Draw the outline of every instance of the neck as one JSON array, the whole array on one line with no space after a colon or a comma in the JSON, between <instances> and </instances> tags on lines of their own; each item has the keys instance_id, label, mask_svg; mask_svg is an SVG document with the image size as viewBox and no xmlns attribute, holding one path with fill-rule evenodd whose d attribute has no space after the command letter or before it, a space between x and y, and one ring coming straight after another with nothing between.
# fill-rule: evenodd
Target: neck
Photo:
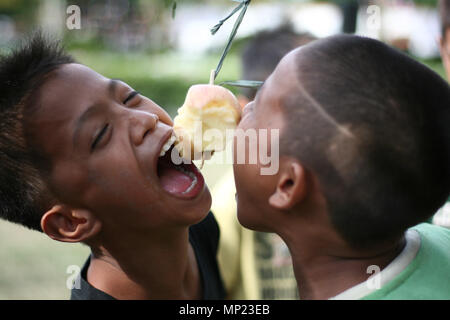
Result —
<instances>
[{"instance_id":1,"label":"neck","mask_svg":"<svg viewBox=\"0 0 450 320\"><path fill-rule=\"evenodd\" d=\"M341 240L325 243L323 235L316 237L298 237L298 232L296 237L282 236L289 248L292 258L294 271L300 294L300 298L305 300L318 299L322 300L331 298L356 285L365 281L372 275L372 271L368 271L368 267L373 265L377 266L382 270L393 260L398 256L405 244L404 238L399 239L388 246L365 251L352 249Z\"/></svg>"},{"instance_id":2,"label":"neck","mask_svg":"<svg viewBox=\"0 0 450 320\"><path fill-rule=\"evenodd\" d=\"M188 227L158 233L154 232L137 233L133 232L125 236L117 237L121 233L114 232L110 235L104 234L102 239L109 239L103 241L103 245L94 250L88 273L88 281L95 287L119 299L199 299L201 295L200 282L195 254L189 242L188 235ZM128 241L121 241L124 237Z\"/></svg>"},{"instance_id":3,"label":"neck","mask_svg":"<svg viewBox=\"0 0 450 320\"><path fill-rule=\"evenodd\" d=\"M293 210L297 211L284 216L282 223L272 223L278 227L274 231L280 235L289 248L292 258L294 271L301 299L328 299L368 279L372 274L367 272L369 266L376 265L382 270L399 254L405 245L405 241L403 236L375 248L360 250L351 247L338 233L330 220L325 199L320 192L313 192L308 199Z\"/></svg>"}]
</instances>

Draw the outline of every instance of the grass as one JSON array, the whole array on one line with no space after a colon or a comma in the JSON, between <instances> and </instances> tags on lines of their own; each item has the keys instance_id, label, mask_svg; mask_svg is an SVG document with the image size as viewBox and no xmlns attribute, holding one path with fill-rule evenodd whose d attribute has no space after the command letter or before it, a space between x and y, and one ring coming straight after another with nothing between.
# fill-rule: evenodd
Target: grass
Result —
<instances>
[{"instance_id":1,"label":"grass","mask_svg":"<svg viewBox=\"0 0 450 320\"><path fill-rule=\"evenodd\" d=\"M79 244L60 243L49 239L47 236L4 221L0 221L0 299L68 299L70 291L66 286L66 282L70 274L65 273L70 265L77 265L81 267L89 253L88 248ZM121 54L104 52L100 54L94 54L84 51L74 49L73 54L80 62L86 64L107 77L120 78L167 109L173 116L178 106L182 105L188 86L200 82L207 83L211 69L215 68L219 55L209 55L205 57L185 57L169 54L150 55L142 54ZM228 56L217 82L225 80L235 80L239 78L239 68L237 56L232 54ZM204 168L205 178L210 186L218 179L223 171L223 166L216 165L207 163ZM440 61L425 62L440 74L445 74Z\"/></svg>"},{"instance_id":2,"label":"grass","mask_svg":"<svg viewBox=\"0 0 450 320\"><path fill-rule=\"evenodd\" d=\"M69 244L57 242L50 239L45 235L38 232L28 230L23 227L9 223L10 222L0 221L0 262L0 299L66 299L70 296L70 291L66 286L66 281L71 274L65 273L69 265L77 265L81 267L89 254L89 249L81 244Z\"/></svg>"}]
</instances>

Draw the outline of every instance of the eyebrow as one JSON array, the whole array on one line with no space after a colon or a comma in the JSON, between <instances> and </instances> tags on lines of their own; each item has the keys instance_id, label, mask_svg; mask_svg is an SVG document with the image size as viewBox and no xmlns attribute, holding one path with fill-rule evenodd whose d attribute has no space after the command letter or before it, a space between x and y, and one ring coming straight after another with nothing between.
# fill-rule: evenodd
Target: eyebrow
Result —
<instances>
[{"instance_id":1,"label":"eyebrow","mask_svg":"<svg viewBox=\"0 0 450 320\"><path fill-rule=\"evenodd\" d=\"M110 79L108 86L108 92L111 97L113 97L117 86L121 80L119 79Z\"/></svg>"},{"instance_id":2,"label":"eyebrow","mask_svg":"<svg viewBox=\"0 0 450 320\"><path fill-rule=\"evenodd\" d=\"M123 82L122 80L115 78L116 79L111 79L108 88L109 94L112 98L113 97L117 86L120 83L118 82ZM132 91L125 99L122 103L125 104L135 96L139 94L141 94L140 93L136 91Z\"/></svg>"}]
</instances>

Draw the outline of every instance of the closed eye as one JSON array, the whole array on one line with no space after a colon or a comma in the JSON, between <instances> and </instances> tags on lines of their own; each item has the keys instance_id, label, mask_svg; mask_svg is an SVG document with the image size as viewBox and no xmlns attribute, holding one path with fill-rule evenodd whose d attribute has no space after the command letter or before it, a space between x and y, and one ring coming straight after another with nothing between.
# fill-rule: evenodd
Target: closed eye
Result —
<instances>
[{"instance_id":1,"label":"closed eye","mask_svg":"<svg viewBox=\"0 0 450 320\"><path fill-rule=\"evenodd\" d=\"M93 151L99 142L100 142L102 138L105 134L106 133L109 126L109 124L106 124L99 133L96 137L91 146L91 151Z\"/></svg>"},{"instance_id":2,"label":"closed eye","mask_svg":"<svg viewBox=\"0 0 450 320\"><path fill-rule=\"evenodd\" d=\"M128 97L121 103L125 104L132 99L137 95L140 93L136 91L134 91L132 92L128 95Z\"/></svg>"}]
</instances>

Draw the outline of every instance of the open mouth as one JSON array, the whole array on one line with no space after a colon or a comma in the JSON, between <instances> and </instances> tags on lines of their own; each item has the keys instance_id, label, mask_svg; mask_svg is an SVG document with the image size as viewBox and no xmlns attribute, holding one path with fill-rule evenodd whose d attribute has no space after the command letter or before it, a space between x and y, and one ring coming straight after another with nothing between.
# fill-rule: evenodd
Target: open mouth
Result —
<instances>
[{"instance_id":1,"label":"open mouth","mask_svg":"<svg viewBox=\"0 0 450 320\"><path fill-rule=\"evenodd\" d=\"M171 136L163 146L160 153L157 164L157 172L160 182L162 188L169 193L177 197L187 199L195 198L204 188L204 179L201 173L193 163L186 164L185 162L178 165L173 163L171 154L178 151L174 147L175 137Z\"/></svg>"}]
</instances>

